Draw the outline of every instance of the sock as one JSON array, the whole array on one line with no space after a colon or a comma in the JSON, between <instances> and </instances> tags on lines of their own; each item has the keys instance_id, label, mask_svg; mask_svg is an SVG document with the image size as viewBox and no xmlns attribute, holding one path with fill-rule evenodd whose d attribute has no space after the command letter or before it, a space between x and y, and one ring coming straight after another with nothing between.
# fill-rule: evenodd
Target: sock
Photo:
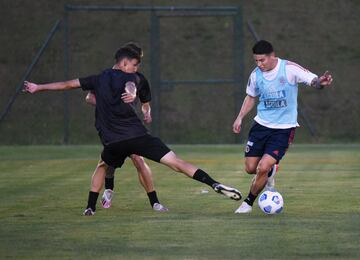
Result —
<instances>
[{"instance_id":1,"label":"sock","mask_svg":"<svg viewBox=\"0 0 360 260\"><path fill-rule=\"evenodd\" d=\"M257 196L258 195L253 195L250 191L246 199L244 200L248 205L253 206L253 204Z\"/></svg>"},{"instance_id":2,"label":"sock","mask_svg":"<svg viewBox=\"0 0 360 260\"><path fill-rule=\"evenodd\" d=\"M109 178L105 177L105 189L109 189L113 190L114 188L114 177Z\"/></svg>"},{"instance_id":3,"label":"sock","mask_svg":"<svg viewBox=\"0 0 360 260\"><path fill-rule=\"evenodd\" d=\"M96 205L97 199L99 195L99 193L90 191L89 194L87 207L85 208L91 208L95 213L96 209Z\"/></svg>"},{"instance_id":4,"label":"sock","mask_svg":"<svg viewBox=\"0 0 360 260\"><path fill-rule=\"evenodd\" d=\"M151 205L152 208L155 203L160 203L157 197L156 191L154 189L154 191L147 193L149 200L149 201Z\"/></svg>"},{"instance_id":5,"label":"sock","mask_svg":"<svg viewBox=\"0 0 360 260\"><path fill-rule=\"evenodd\" d=\"M212 187L213 187L214 184L218 183L207 174L207 173L200 169L198 169L193 176L193 180L194 179L198 181L206 184Z\"/></svg>"}]
</instances>

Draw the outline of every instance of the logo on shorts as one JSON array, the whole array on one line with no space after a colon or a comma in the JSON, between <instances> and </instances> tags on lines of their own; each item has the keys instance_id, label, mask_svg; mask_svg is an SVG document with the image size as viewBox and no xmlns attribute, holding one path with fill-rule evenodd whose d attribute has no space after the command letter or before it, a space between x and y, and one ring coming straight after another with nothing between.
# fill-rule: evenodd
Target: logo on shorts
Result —
<instances>
[{"instance_id":1,"label":"logo on shorts","mask_svg":"<svg viewBox=\"0 0 360 260\"><path fill-rule=\"evenodd\" d=\"M254 143L250 141L247 141L247 144L245 148L245 153L248 153L250 151L250 147L252 147Z\"/></svg>"},{"instance_id":2,"label":"logo on shorts","mask_svg":"<svg viewBox=\"0 0 360 260\"><path fill-rule=\"evenodd\" d=\"M274 150L273 153L278 156L279 152L278 150Z\"/></svg>"}]
</instances>

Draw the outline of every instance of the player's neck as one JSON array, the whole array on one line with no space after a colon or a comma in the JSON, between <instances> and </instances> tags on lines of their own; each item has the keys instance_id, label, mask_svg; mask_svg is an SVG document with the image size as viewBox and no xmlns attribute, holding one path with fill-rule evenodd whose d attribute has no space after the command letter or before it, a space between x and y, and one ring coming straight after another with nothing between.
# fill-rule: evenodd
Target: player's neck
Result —
<instances>
[{"instance_id":1,"label":"player's neck","mask_svg":"<svg viewBox=\"0 0 360 260\"><path fill-rule=\"evenodd\" d=\"M265 71L263 72L269 72L275 69L278 64L279 60L277 57L273 57L275 58L272 58L270 62L270 66L269 69L268 69Z\"/></svg>"},{"instance_id":2,"label":"player's neck","mask_svg":"<svg viewBox=\"0 0 360 260\"><path fill-rule=\"evenodd\" d=\"M272 61L272 64L269 71L270 71L276 68L277 65L279 61L280 60L276 57L274 57Z\"/></svg>"}]
</instances>

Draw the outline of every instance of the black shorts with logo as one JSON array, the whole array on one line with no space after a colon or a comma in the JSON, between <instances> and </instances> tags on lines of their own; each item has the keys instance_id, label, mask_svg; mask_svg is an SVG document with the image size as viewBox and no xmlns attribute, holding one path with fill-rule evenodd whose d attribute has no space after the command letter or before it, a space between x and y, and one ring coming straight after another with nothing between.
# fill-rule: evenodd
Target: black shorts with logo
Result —
<instances>
[{"instance_id":1,"label":"black shorts with logo","mask_svg":"<svg viewBox=\"0 0 360 260\"><path fill-rule=\"evenodd\" d=\"M285 154L287 149L292 142L294 138L295 132L295 128L281 129L274 129L263 126L255 122L250 131L247 143L245 149L245 157L261 157L265 154L268 154L277 160L277 164Z\"/></svg>"},{"instance_id":2,"label":"black shorts with logo","mask_svg":"<svg viewBox=\"0 0 360 260\"><path fill-rule=\"evenodd\" d=\"M102 160L108 165L116 168L120 168L123 164L126 158L132 154L136 154L157 162L160 162L161 158L169 152L171 151L159 138L146 134L146 135L122 141L105 145L101 155Z\"/></svg>"}]
</instances>

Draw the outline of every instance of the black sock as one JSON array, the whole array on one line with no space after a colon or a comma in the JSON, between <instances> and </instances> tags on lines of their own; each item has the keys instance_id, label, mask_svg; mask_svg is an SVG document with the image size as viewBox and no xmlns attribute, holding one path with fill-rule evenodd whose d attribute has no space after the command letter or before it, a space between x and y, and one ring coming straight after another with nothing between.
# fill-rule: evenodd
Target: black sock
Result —
<instances>
[{"instance_id":1,"label":"black sock","mask_svg":"<svg viewBox=\"0 0 360 260\"><path fill-rule=\"evenodd\" d=\"M248 205L253 206L253 204L257 196L258 195L253 195L250 191L246 199L244 200Z\"/></svg>"},{"instance_id":2,"label":"black sock","mask_svg":"<svg viewBox=\"0 0 360 260\"><path fill-rule=\"evenodd\" d=\"M114 188L114 177L109 178L105 177L105 189L109 189L113 190Z\"/></svg>"},{"instance_id":3,"label":"black sock","mask_svg":"<svg viewBox=\"0 0 360 260\"><path fill-rule=\"evenodd\" d=\"M155 203L160 203L157 197L156 191L152 191L152 192L147 193L149 200L150 203L151 205L152 208Z\"/></svg>"},{"instance_id":4,"label":"black sock","mask_svg":"<svg viewBox=\"0 0 360 260\"><path fill-rule=\"evenodd\" d=\"M193 176L193 180L194 179L198 181L206 184L212 187L213 187L214 184L218 183L207 174L207 173L200 169L198 169Z\"/></svg>"},{"instance_id":5,"label":"black sock","mask_svg":"<svg viewBox=\"0 0 360 260\"><path fill-rule=\"evenodd\" d=\"M91 208L95 213L96 209L96 205L97 199L99 195L99 193L90 191L89 194L88 200L88 204L86 208Z\"/></svg>"}]
</instances>

